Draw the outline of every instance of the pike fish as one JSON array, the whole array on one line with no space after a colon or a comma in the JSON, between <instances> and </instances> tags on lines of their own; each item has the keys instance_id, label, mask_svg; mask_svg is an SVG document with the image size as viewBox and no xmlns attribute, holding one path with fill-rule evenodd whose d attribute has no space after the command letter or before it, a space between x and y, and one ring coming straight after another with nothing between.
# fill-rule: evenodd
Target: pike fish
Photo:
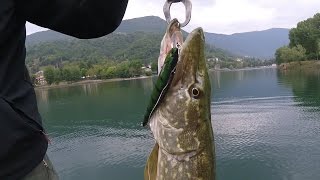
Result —
<instances>
[{"instance_id":1,"label":"pike fish","mask_svg":"<svg viewBox=\"0 0 320 180\"><path fill-rule=\"evenodd\" d=\"M215 180L215 153L213 132L211 122L211 112L210 108L211 88L204 53L204 34L202 28L198 28L191 32L182 46L179 55L179 59L176 65L174 73L165 93L150 116L148 122L156 143L147 161L144 174L144 180Z\"/></svg>"}]
</instances>

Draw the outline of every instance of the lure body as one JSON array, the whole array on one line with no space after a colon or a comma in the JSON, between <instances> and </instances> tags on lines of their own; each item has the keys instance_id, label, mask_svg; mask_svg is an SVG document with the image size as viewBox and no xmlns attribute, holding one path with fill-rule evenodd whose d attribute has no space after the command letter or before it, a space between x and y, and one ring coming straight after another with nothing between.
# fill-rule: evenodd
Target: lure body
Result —
<instances>
[{"instance_id":1,"label":"lure body","mask_svg":"<svg viewBox=\"0 0 320 180\"><path fill-rule=\"evenodd\" d=\"M178 49L176 48L172 48L167 55L163 67L160 72L159 76L157 80L151 95L151 98L145 114L143 122L143 126L147 125L148 121L152 114L152 113L159 103L163 97L167 88L169 85L173 76L174 71L177 63L178 61Z\"/></svg>"}]
</instances>

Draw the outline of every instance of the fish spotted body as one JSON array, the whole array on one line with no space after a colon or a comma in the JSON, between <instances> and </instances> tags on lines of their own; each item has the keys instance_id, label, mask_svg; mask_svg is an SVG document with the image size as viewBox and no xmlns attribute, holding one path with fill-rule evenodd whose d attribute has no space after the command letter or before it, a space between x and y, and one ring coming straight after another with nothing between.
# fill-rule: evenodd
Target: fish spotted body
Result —
<instances>
[{"instance_id":1,"label":"fish spotted body","mask_svg":"<svg viewBox=\"0 0 320 180\"><path fill-rule=\"evenodd\" d=\"M155 139L156 144L151 153L147 162L144 174L145 180L215 180L215 154L213 134L211 122L211 112L210 108L211 88L205 59L204 52L204 34L202 29L198 28L189 34L181 49L173 78L162 100L152 114L149 120L149 125Z\"/></svg>"}]
</instances>

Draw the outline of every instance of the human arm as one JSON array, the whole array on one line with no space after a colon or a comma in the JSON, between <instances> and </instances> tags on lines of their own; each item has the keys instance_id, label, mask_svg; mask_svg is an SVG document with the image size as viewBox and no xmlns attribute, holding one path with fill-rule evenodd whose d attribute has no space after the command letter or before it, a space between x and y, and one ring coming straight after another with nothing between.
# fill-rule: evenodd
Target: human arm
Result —
<instances>
[{"instance_id":1,"label":"human arm","mask_svg":"<svg viewBox=\"0 0 320 180\"><path fill-rule=\"evenodd\" d=\"M118 27L122 20L127 6L128 0L16 0L17 13L26 20L37 25L51 29L74 37L87 39L88 38L96 38L111 33Z\"/></svg>"}]
</instances>

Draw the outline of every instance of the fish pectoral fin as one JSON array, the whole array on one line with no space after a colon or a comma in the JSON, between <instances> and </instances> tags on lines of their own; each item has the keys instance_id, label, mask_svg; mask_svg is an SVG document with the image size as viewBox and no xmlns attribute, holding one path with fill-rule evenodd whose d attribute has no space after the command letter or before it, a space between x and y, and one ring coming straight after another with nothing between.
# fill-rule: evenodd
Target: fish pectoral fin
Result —
<instances>
[{"instance_id":1,"label":"fish pectoral fin","mask_svg":"<svg viewBox=\"0 0 320 180\"><path fill-rule=\"evenodd\" d=\"M159 145L156 143L147 161L144 172L144 180L156 180L157 174L158 155L159 149Z\"/></svg>"}]
</instances>

